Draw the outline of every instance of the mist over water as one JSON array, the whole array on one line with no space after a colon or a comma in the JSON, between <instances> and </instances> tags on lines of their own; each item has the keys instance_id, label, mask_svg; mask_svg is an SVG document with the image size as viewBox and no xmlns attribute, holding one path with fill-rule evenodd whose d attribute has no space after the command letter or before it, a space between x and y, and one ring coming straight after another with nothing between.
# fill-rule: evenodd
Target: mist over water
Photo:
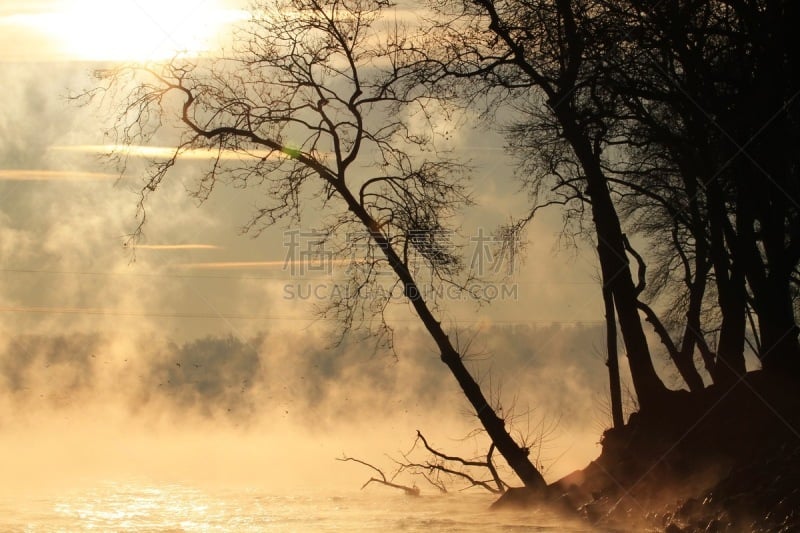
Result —
<instances>
[{"instance_id":1,"label":"mist over water","mask_svg":"<svg viewBox=\"0 0 800 533\"><path fill-rule=\"evenodd\" d=\"M466 532L493 531L590 531L585 524L574 523L544 512L490 512L486 510L492 499L488 495L474 494L410 497L386 490L367 492L343 491L335 494L309 491L279 495L261 490L206 488L181 484L148 484L142 481L127 480L123 482L105 483L86 489L75 489L35 499L14 498L0 503L0 528L4 531L32 531L121 530L139 532L194 531L279 532L302 531L404 531L411 532L450 531Z\"/></svg>"},{"instance_id":2,"label":"mist over water","mask_svg":"<svg viewBox=\"0 0 800 533\"><path fill-rule=\"evenodd\" d=\"M454 483L446 498L422 479L403 473L397 482L419 485L424 496L415 499L376 485L357 490L374 473L361 465L334 460L343 455L361 458L391 473L396 465L390 460L408 452L419 428L433 445L447 452L472 457L484 455L489 443L482 433L465 438L477 425L454 382L420 333L410 330L399 335L400 358L382 353L366 354L351 342L330 350L314 330L263 332L243 341L229 336L210 336L183 342L102 334L26 335L8 336L0 352L0 422L1 530L65 531L114 528L137 531L200 530L241 531L354 530L465 531L552 523L531 518L483 513L495 496ZM591 356L586 346L597 331L553 328L490 328L481 336L480 353L470 365L508 409L517 408L515 428L536 440L542 419L555 412L563 415L536 453L551 480L584 465L597 454L595 426L604 416L593 395L602 395L602 375L554 372L559 357ZM568 410L556 400L565 392L585 398L582 409ZM543 381L521 381L513 375L518 368L528 368ZM501 472L512 485L517 482L500 461ZM487 356L502 351L504 358Z\"/></svg>"},{"instance_id":3,"label":"mist over water","mask_svg":"<svg viewBox=\"0 0 800 533\"><path fill-rule=\"evenodd\" d=\"M136 263L120 243L135 223L136 183L119 182L94 155L61 148L98 144L98 119L85 109L70 108L56 95L91 84L85 73L98 65L3 64L10 105L3 109L0 128L11 141L0 148L5 167L25 170L32 179L0 179L0 243L4 272L0 284L4 310L0 342L0 531L109 529L170 530L247 530L235 517L278 530L362 529L467 530L475 524L517 524L518 518L483 513L493 497L455 486L445 499L421 480L408 477L398 481L419 484L424 497L413 501L379 487L356 491L372 473L366 469L334 460L346 453L392 471L392 459L410 450L417 428L440 450L469 457L483 457L489 444L468 406L431 343L402 306L396 326L397 356L372 350L373 344L356 334L332 350L328 324L309 326L309 304L284 300L285 271L191 271L185 265L228 260L282 262L285 254L279 230L253 242L236 233L252 208L252 198L237 190L223 190L199 209L185 195L197 168L189 161L150 203L149 244L203 243L210 248L136 251ZM477 312L472 305L457 301L448 331L466 347L468 365L489 396L513 422L515 438L528 439L549 481L582 467L599 453L598 436L610 421L605 409L606 371L598 347L604 346L601 326L576 322L595 319L583 277L569 275L551 283L553 235L561 225L557 216L553 225L531 234L530 260L520 278L520 299ZM469 219L489 227L514 204L524 211L528 203L511 185L478 179L483 208ZM487 132L464 131L464 143L484 146ZM44 173L61 171L88 175L86 180L57 180ZM318 522L279 522L280 509L290 509L298 521L324 516ZM477 172L495 176L500 164L495 158ZM573 325L536 325L546 319ZM498 458L504 477L517 483ZM526 527L543 522L522 517Z\"/></svg>"}]
</instances>

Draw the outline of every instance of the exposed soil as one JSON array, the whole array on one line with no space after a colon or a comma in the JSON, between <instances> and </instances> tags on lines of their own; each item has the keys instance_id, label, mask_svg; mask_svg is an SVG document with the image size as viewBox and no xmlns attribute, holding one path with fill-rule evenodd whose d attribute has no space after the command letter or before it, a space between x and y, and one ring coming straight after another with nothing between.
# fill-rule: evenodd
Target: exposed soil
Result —
<instances>
[{"instance_id":1,"label":"exposed soil","mask_svg":"<svg viewBox=\"0 0 800 533\"><path fill-rule=\"evenodd\" d=\"M577 513L604 530L621 530L680 532L800 531L800 392L796 381L753 371L736 384L728 387L713 386L696 395L682 391L673 393L662 408L645 414L635 412L624 427L607 431L603 434L601 455L584 469L573 473L552 484L548 500L557 502L559 508ZM542 497L523 490L509 492L494 505L500 507L542 503Z\"/></svg>"}]
</instances>

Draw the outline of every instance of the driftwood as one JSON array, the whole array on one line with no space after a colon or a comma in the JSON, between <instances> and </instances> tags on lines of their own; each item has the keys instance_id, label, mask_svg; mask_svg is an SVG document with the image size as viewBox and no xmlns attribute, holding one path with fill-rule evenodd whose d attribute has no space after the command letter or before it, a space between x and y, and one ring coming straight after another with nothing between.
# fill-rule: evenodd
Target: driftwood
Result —
<instances>
[{"instance_id":1,"label":"driftwood","mask_svg":"<svg viewBox=\"0 0 800 533\"><path fill-rule=\"evenodd\" d=\"M371 483L378 483L393 488L403 490L406 495L415 496L420 496L420 490L416 485L410 486L394 483L394 475L391 479L387 479L387 477L382 470L367 462L353 457L343 456L342 458L338 458L339 461L353 461L368 467L374 470L380 475L380 479L375 477L369 478L361 487L362 490Z\"/></svg>"}]
</instances>

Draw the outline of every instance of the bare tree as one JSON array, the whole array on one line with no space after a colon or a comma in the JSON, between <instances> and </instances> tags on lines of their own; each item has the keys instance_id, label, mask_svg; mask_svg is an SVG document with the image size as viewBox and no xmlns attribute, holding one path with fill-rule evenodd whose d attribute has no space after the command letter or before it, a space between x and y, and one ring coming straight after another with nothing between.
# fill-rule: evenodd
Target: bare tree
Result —
<instances>
[{"instance_id":1,"label":"bare tree","mask_svg":"<svg viewBox=\"0 0 800 533\"><path fill-rule=\"evenodd\" d=\"M796 122L790 118L798 88L784 75L791 61L775 62L774 57L795 57L781 49L788 41L766 36L788 34L787 23L798 11L780 0L763 6L756 2L667 2L656 5L642 1L566 0L521 2L517 0L433 0L440 19L432 24L444 45L433 48L425 81L446 98L455 95L470 105L481 102L486 115L506 125L510 145L520 158L520 174L540 207L556 204L596 244L607 302L612 302L629 360L633 382L643 409L668 405L670 396L655 372L641 318L650 322L690 391L700 391L705 386L694 362L697 351L713 379L742 377L748 312L765 317L749 327L760 339L759 358L777 368L790 369L798 354L797 329L790 303L791 273L797 263L796 181L792 181L794 163L785 140L796 137ZM630 247L622 224L648 241L655 277L645 294L643 257ZM661 317L650 304L665 293L672 300ZM770 73L776 84L755 80L760 69ZM512 112L512 118L504 120L497 104ZM706 312L713 297L718 311ZM582 224L591 217L591 233ZM767 187L758 185L767 175Z\"/></svg>"},{"instance_id":2,"label":"bare tree","mask_svg":"<svg viewBox=\"0 0 800 533\"><path fill-rule=\"evenodd\" d=\"M453 94L472 102L488 92L492 97L487 114L494 115L498 102L510 103L515 116L508 130L512 147L526 161L522 170L533 172L529 181L533 195L546 194L545 203L565 205L579 214L590 214L604 284L611 294L627 355L634 387L643 410L660 409L668 403L669 391L656 373L638 309L638 294L624 242L624 234L603 163L608 157L609 132L619 118L617 105L606 105L600 62L591 60L594 48L610 54L614 44L597 40L591 26L602 13L595 1L565 0L520 2L516 0L442 0L432 2L444 22L434 25L442 41L448 44L439 47L427 65L424 81L446 96ZM475 82L465 91L459 89L465 78Z\"/></svg>"},{"instance_id":3,"label":"bare tree","mask_svg":"<svg viewBox=\"0 0 800 533\"><path fill-rule=\"evenodd\" d=\"M344 332L363 325L387 346L391 346L392 331L384 315L393 295L402 294L417 314L496 448L527 487L545 489L544 479L531 462L526 449L514 440L463 362L461 354L437 318L419 280L427 279L464 288L465 273L461 259L445 237L450 217L469 201L462 167L437 155L428 159L429 138L410 129L409 118L414 112L428 117L427 100L409 91L399 92L395 88L416 70L413 48L405 45L405 33L397 24L380 29L388 2L381 0L290 0L256 3L251 20L240 30L234 52L227 57L195 61L178 58L163 65L130 65L100 73L100 87L85 96L110 96L117 122L112 130L121 145L144 144L158 132L176 130L181 135L170 158L155 162L140 192L140 224L131 239L138 239L146 219L147 201L189 150L214 154L192 193L202 202L223 182L258 191L260 206L245 228L255 234L282 220L299 221L301 207L313 206L327 215L321 241L332 242L345 235L357 235L337 250L348 253L365 247L353 260L347 287L320 312L337 319ZM393 274L390 282L379 283L377 274L382 268Z\"/></svg>"}]
</instances>

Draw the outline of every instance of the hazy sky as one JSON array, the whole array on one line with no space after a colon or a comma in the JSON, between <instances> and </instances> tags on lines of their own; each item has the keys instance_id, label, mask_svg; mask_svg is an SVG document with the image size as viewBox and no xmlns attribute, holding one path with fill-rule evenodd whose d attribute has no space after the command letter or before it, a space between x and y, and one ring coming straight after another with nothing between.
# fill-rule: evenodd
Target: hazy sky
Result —
<instances>
[{"instance_id":1,"label":"hazy sky","mask_svg":"<svg viewBox=\"0 0 800 533\"><path fill-rule=\"evenodd\" d=\"M417 426L437 442L450 442L474 424L452 380L402 304L397 314L398 360L354 338L333 351L325 349L329 324L309 321L313 300L288 297L317 278L300 277L287 266L286 227L273 228L256 239L240 234L259 192L221 189L200 207L187 195L184 184L192 179L197 161L178 167L152 201L144 241L134 256L122 244L135 226L136 176L117 181L117 172L99 157L108 147L102 130L107 119L94 108L77 108L66 96L93 85L89 73L107 61L160 59L182 50L211 53L234 23L246 16L242 1L190 0L6 0L0 4L0 330L0 442L20 449L26 460L3 459L17 464L43 464L41 455L53 450L24 446L31 439L70 428L62 453L73 460L91 442L105 450L86 459L136 472L147 449L169 450L172 460L191 442L195 458L241 447L241 459L295 457L276 476L302 468L297 449L318 457L301 479L314 484L316 468L342 453L383 455L409 445ZM562 419L550 456L570 456L552 468L557 473L578 467L596 452L596 439L605 423L602 312L593 253L559 249L560 213L551 212L536 220L528 230L526 256L509 283L516 284L517 298L482 307L466 302L450 302L441 318L464 340L471 339L475 370L493 391L501 383L506 402L537 409L526 421L529 429L541 418ZM505 153L502 139L467 121L450 140L453 149L472 158L476 206L464 215L464 232L470 236L524 214L530 202L513 177L513 162ZM160 149L151 145L133 160L134 169ZM355 444L354 431L376 445ZM468 263L476 251L468 246L464 251ZM179 437L166 429L183 428Z\"/></svg>"}]
</instances>

